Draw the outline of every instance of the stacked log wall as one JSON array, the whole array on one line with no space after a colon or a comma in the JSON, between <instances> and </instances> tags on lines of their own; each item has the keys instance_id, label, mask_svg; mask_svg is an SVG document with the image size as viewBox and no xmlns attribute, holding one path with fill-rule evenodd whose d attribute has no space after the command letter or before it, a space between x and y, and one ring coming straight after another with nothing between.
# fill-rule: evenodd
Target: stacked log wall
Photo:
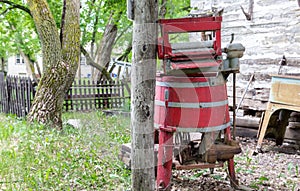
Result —
<instances>
[{"instance_id":1,"label":"stacked log wall","mask_svg":"<svg viewBox=\"0 0 300 191\"><path fill-rule=\"evenodd\" d=\"M243 57L240 61L240 72L237 76L237 102L238 104L242 94L245 89L252 74L254 74L254 80L250 85L247 93L240 107L245 110L264 111L266 108L266 104L268 100L270 87L271 75L278 74L280 66L280 61L285 54L287 65L281 68L281 74L296 75L300 75L300 9L297 0L282 1L280 0L254 0L252 18L251 20L247 20L241 8L241 5L247 13L250 0L224 0L219 2L218 7L224 7L222 29L222 47L226 47L231 38L231 34L234 33L234 42L242 43L246 49ZM232 76L228 81L228 91L230 104L232 105Z\"/></svg>"}]
</instances>

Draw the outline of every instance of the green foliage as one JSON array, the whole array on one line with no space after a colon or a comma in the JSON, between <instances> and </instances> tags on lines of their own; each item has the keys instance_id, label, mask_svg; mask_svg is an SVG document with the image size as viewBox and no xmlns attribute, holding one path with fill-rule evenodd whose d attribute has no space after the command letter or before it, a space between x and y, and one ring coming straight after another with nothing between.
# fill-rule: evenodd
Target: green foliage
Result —
<instances>
[{"instance_id":1,"label":"green foliage","mask_svg":"<svg viewBox=\"0 0 300 191\"><path fill-rule=\"evenodd\" d=\"M165 18L176 18L187 17L187 16L190 12L191 8L190 7L190 0L167 0L166 3L166 13Z\"/></svg>"},{"instance_id":2,"label":"green foliage","mask_svg":"<svg viewBox=\"0 0 300 191\"><path fill-rule=\"evenodd\" d=\"M120 52L115 50L125 49L131 42L131 38L132 34L131 30L132 22L127 19L126 10L126 0L90 0L82 2L80 25L82 33L81 44L85 46L94 41L98 46L102 36L103 32L111 16L113 18L113 22L117 24L118 28L118 35L116 44L114 54L120 54ZM6 58L10 55L18 52L17 48L19 47L25 54L29 55L31 59L35 60L36 55L40 52L41 47L39 41L38 36L35 31L35 27L31 17L23 11L18 9L10 9L0 16L0 57ZM171 0L166 2L166 18L178 18L187 16L190 10L189 6L190 4L190 0ZM51 9L54 18L59 29L61 24L62 4L63 1L59 0L47 0ZM0 14L10 6L0 2ZM13 0L11 1L27 8L26 2L19 0ZM10 29L12 25L16 28L14 30Z\"/></svg>"},{"instance_id":3,"label":"green foliage","mask_svg":"<svg viewBox=\"0 0 300 191\"><path fill-rule=\"evenodd\" d=\"M4 13L0 15L0 40L1 44L0 45L0 57L6 58L10 55L18 53L19 48L32 59L34 60L36 55L40 50L40 46L37 34L36 35L34 24L29 14L19 9L11 9L10 10L11 6L1 3L0 2L1 7L0 12ZM16 0L11 2L13 2L26 7L26 6L22 1Z\"/></svg>"},{"instance_id":4,"label":"green foliage","mask_svg":"<svg viewBox=\"0 0 300 191\"><path fill-rule=\"evenodd\" d=\"M62 14L63 1L61 0L47 0L48 3L53 16L56 22L57 27L60 28L61 24Z\"/></svg>"},{"instance_id":5,"label":"green foliage","mask_svg":"<svg viewBox=\"0 0 300 191\"><path fill-rule=\"evenodd\" d=\"M36 56L41 52L41 48L38 36L36 32L35 26L33 21L30 15L22 10L15 8L11 10L12 6L5 4L0 2L0 48L0 57L6 58L14 54L18 54L20 49L26 54L34 61L36 61ZM48 0L49 5L58 27L60 27L62 7L62 0ZM22 6L27 7L25 2L27 1L15 0L10 1Z\"/></svg>"},{"instance_id":6,"label":"green foliage","mask_svg":"<svg viewBox=\"0 0 300 191\"><path fill-rule=\"evenodd\" d=\"M256 190L268 190L268 185L272 186L276 190L281 190L281 187L288 188L288 190L296 190L297 182L298 182L297 178L299 173L298 168L298 164L293 162L288 162L282 165L284 168L265 169L266 164L264 163L269 163L259 156L256 156L251 153L253 153L252 149L245 149L241 154L234 156L235 162L235 167L237 175L242 174L247 174L250 178L251 182L249 186ZM274 161L278 162L278 160L283 160L279 158L283 153L277 153L274 155L270 155ZM274 175L269 177L269 170L273 170ZM277 185L273 185L275 181ZM263 168L265 171L260 170ZM285 163L287 161L281 161Z\"/></svg>"},{"instance_id":7,"label":"green foliage","mask_svg":"<svg viewBox=\"0 0 300 191\"><path fill-rule=\"evenodd\" d=\"M113 23L117 24L118 30L117 40L114 46L114 57L119 53L120 47L123 51L127 46L129 44L131 44L132 34L131 30L132 28L132 22L127 19L126 10L126 0L96 0L95 2L91 1L87 1L82 7L81 12L81 28L83 36L82 37L82 45L86 45L93 40L93 32L95 28L97 29L95 35L95 41L96 43L100 41L102 37L106 25L111 17L113 18ZM189 14L190 8L190 0L178 1L180 0L172 0L166 2L166 18L176 18L185 17ZM97 19L98 23L96 24ZM162 5L158 5L159 7Z\"/></svg>"},{"instance_id":8,"label":"green foliage","mask_svg":"<svg viewBox=\"0 0 300 191\"><path fill-rule=\"evenodd\" d=\"M82 45L86 45L93 40L93 33L95 30L95 42L98 43L101 39L106 26L108 23L111 17L113 18L112 22L117 24L119 30L119 34L125 34L123 30L127 31L128 27L132 24L127 18L126 13L126 0L96 0L94 1L88 1L82 6L81 11L81 28L83 36L82 37Z\"/></svg>"},{"instance_id":9,"label":"green foliage","mask_svg":"<svg viewBox=\"0 0 300 191\"><path fill-rule=\"evenodd\" d=\"M27 125L25 121L0 115L0 140L1 144L0 155L0 190L122 190L130 187L130 172L125 168L123 163L117 157L121 143L129 142L129 119L127 118L113 116L109 117L100 112L92 113L68 113L63 115L64 121L71 118L79 119L81 124L78 128L65 124L63 132L37 124Z\"/></svg>"}]
</instances>

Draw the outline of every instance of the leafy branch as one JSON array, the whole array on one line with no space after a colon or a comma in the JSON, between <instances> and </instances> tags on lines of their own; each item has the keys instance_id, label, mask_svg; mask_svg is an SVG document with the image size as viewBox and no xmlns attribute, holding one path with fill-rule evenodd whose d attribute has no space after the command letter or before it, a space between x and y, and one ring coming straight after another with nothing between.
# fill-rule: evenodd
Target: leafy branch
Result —
<instances>
[{"instance_id":1,"label":"leafy branch","mask_svg":"<svg viewBox=\"0 0 300 191\"><path fill-rule=\"evenodd\" d=\"M30 15L31 16L32 16L30 11L29 8L28 8L24 6L10 1L4 0L0 0L0 3L3 3L11 6L9 7L1 13L0 14L0 15L4 14L8 11L14 9L19 9L24 11Z\"/></svg>"},{"instance_id":2,"label":"leafy branch","mask_svg":"<svg viewBox=\"0 0 300 191\"><path fill-rule=\"evenodd\" d=\"M85 48L81 45L80 47L81 53L85 56L87 61L87 65L91 65L91 66L96 68L97 69L102 72L102 73L107 79L111 79L109 74L107 70L106 69L95 62L93 60L90 55Z\"/></svg>"}]
</instances>

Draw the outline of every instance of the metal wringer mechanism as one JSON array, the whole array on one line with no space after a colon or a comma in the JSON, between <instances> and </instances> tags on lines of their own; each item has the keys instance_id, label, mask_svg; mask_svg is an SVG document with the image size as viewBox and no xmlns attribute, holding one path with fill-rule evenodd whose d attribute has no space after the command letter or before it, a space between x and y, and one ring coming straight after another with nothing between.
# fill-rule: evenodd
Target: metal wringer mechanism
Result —
<instances>
[{"instance_id":1,"label":"metal wringer mechanism","mask_svg":"<svg viewBox=\"0 0 300 191\"><path fill-rule=\"evenodd\" d=\"M239 72L239 60L243 55L245 48L239 43L230 43L227 47L222 50L221 45L221 16L210 16L208 17L193 17L174 19L165 19L159 20L161 32L161 36L158 40L158 56L162 61L163 72L157 74L156 81L155 112L154 124L159 133L158 165L157 170L157 190L166 190L170 189L170 181L172 173L172 167L179 169L213 168L222 167L224 162L228 161L228 169L231 182L235 187L238 183L235 176L233 156L240 153L241 149L238 143L232 139L231 130L226 83L227 78L230 74Z\"/></svg>"}]
</instances>

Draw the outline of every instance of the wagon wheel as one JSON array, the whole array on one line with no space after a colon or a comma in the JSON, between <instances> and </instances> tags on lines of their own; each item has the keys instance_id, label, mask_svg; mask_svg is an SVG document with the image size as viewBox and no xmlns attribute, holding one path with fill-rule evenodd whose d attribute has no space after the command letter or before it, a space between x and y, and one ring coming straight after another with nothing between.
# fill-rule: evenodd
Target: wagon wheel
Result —
<instances>
[{"instance_id":1,"label":"wagon wheel","mask_svg":"<svg viewBox=\"0 0 300 191\"><path fill-rule=\"evenodd\" d=\"M178 132L180 133L176 133L175 138L175 145L178 146L179 146L178 156L176 157L180 164L183 165L187 157L185 156L191 154L189 153L185 153L189 151L186 150L187 146L191 140L190 138L190 134L185 132Z\"/></svg>"},{"instance_id":2,"label":"wagon wheel","mask_svg":"<svg viewBox=\"0 0 300 191\"><path fill-rule=\"evenodd\" d=\"M186 145L191 141L190 134L185 132L178 132L177 134L176 132L175 139L175 145L181 145L186 144Z\"/></svg>"}]
</instances>

